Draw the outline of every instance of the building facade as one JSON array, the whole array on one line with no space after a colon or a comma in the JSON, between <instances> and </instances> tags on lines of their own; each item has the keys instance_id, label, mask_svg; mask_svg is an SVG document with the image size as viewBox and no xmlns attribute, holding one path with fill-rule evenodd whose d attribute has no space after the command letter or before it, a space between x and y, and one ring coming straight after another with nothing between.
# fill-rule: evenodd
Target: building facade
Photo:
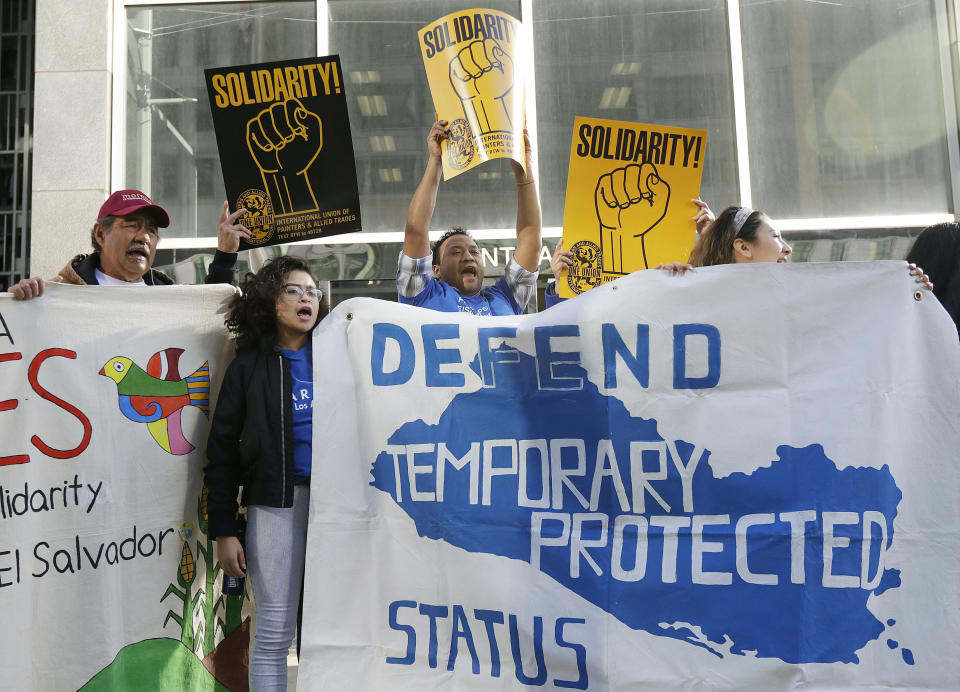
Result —
<instances>
[{"instance_id":1,"label":"building facade","mask_svg":"<svg viewBox=\"0 0 960 692\"><path fill-rule=\"evenodd\" d=\"M738 202L766 211L795 247L793 261L902 258L920 227L956 218L960 173L957 127L957 7L952 0L777 0L486 0L478 4L522 18L533 42L534 62L528 71L527 122L534 140L547 246L552 247L560 236L573 120L579 115L698 128L709 131L701 195L716 209ZM393 282L407 205L426 163L425 137L435 115L417 43L417 29L451 11L478 5L464 0L265 0L186 2L159 0L36 0L35 102L30 274L50 276L74 253L86 250L93 213L112 190L133 187L144 190L169 210L173 223L162 235L157 264L174 272L182 283L197 281L216 244L216 221L225 195L203 74L205 68L337 53L344 69L364 225L362 233L272 250L306 255L322 278L332 281L335 300L355 295L396 296ZM484 248L488 273L496 275L511 251L515 224L512 179L506 162L495 161L442 185L433 228L461 225L473 230Z\"/></svg>"}]
</instances>

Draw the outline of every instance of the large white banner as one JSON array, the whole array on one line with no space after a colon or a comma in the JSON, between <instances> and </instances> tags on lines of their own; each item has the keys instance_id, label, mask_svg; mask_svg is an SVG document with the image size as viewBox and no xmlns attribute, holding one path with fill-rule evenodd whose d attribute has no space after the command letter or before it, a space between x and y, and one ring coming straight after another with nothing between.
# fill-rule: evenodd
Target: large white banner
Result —
<instances>
[{"instance_id":1,"label":"large white banner","mask_svg":"<svg viewBox=\"0 0 960 692\"><path fill-rule=\"evenodd\" d=\"M344 302L319 327L314 340L315 377L326 402L316 410L300 687L313 690L724 689L956 689L960 675L960 478L958 474L960 349L955 328L930 292L919 291L901 262L731 266L700 269L681 278L653 270L634 274L539 314L512 318L477 318L361 299Z\"/></svg>"},{"instance_id":2,"label":"large white banner","mask_svg":"<svg viewBox=\"0 0 960 692\"><path fill-rule=\"evenodd\" d=\"M227 689L246 688L245 671L236 672L248 636L240 598L220 599L213 541L207 536L201 487L203 455L214 393L232 352L223 323L222 302L233 293L229 286L117 288L51 285L43 297L21 303L0 293L0 614L1 688L12 690Z\"/></svg>"}]
</instances>

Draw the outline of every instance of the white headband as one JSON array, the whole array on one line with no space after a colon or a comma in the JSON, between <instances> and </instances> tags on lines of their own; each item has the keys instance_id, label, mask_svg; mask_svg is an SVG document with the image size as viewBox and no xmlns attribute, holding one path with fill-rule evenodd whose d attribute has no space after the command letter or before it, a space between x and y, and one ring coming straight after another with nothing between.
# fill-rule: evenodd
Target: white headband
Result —
<instances>
[{"instance_id":1,"label":"white headband","mask_svg":"<svg viewBox=\"0 0 960 692\"><path fill-rule=\"evenodd\" d=\"M741 231L743 226L746 221L754 212L753 208L745 207L741 207L736 213L733 219L733 225L738 235Z\"/></svg>"}]
</instances>

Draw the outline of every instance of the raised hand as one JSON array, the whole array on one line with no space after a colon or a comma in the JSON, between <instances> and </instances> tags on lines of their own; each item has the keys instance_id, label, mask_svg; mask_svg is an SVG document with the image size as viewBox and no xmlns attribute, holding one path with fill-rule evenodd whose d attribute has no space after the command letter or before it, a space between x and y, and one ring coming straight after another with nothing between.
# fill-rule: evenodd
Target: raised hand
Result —
<instances>
[{"instance_id":1,"label":"raised hand","mask_svg":"<svg viewBox=\"0 0 960 692\"><path fill-rule=\"evenodd\" d=\"M569 270L573 263L573 254L568 250L563 249L561 240L556 247L550 261L551 269L555 278L559 281L561 273Z\"/></svg>"},{"instance_id":2,"label":"raised hand","mask_svg":"<svg viewBox=\"0 0 960 692\"><path fill-rule=\"evenodd\" d=\"M251 240L251 232L247 227L238 222L240 217L248 213L248 209L242 207L230 214L228 202L224 200L218 224L218 250L229 253L236 253L239 249L240 239Z\"/></svg>"},{"instance_id":3,"label":"raised hand","mask_svg":"<svg viewBox=\"0 0 960 692\"><path fill-rule=\"evenodd\" d=\"M318 206L306 173L317 157L323 145L322 125L318 116L306 109L298 99L291 98L282 103L275 103L247 122L246 143L251 155L260 169L266 191L273 201L275 213L279 215L318 210Z\"/></svg>"},{"instance_id":4,"label":"raised hand","mask_svg":"<svg viewBox=\"0 0 960 692\"><path fill-rule=\"evenodd\" d=\"M524 160L523 165L510 158L510 162L517 184L521 185L533 182L533 164L532 145L528 131L525 126L523 130L524 146Z\"/></svg>"},{"instance_id":5,"label":"raised hand","mask_svg":"<svg viewBox=\"0 0 960 692\"><path fill-rule=\"evenodd\" d=\"M472 41L456 55L449 65L449 78L452 86L460 98L467 121L474 135L501 131L512 132L513 90L513 64L510 57L493 38Z\"/></svg>"},{"instance_id":6,"label":"raised hand","mask_svg":"<svg viewBox=\"0 0 960 692\"><path fill-rule=\"evenodd\" d=\"M440 159L442 154L441 143L443 141L451 136L451 132L448 126L449 122L445 120L436 120L428 133L427 142L428 155L432 158Z\"/></svg>"},{"instance_id":7,"label":"raised hand","mask_svg":"<svg viewBox=\"0 0 960 692\"><path fill-rule=\"evenodd\" d=\"M670 185L660 177L654 164L648 162L641 165L633 164L613 170L599 178L595 192L595 207L600 227L603 270L614 273L624 273L623 258L624 253L639 250L643 258L644 268L648 267L642 237L658 224L666 214L670 198Z\"/></svg>"},{"instance_id":8,"label":"raised hand","mask_svg":"<svg viewBox=\"0 0 960 692\"><path fill-rule=\"evenodd\" d=\"M697 198L690 201L697 207L697 212L692 219L695 223L696 233L698 237L712 224L715 219L714 215L707 203Z\"/></svg>"}]
</instances>

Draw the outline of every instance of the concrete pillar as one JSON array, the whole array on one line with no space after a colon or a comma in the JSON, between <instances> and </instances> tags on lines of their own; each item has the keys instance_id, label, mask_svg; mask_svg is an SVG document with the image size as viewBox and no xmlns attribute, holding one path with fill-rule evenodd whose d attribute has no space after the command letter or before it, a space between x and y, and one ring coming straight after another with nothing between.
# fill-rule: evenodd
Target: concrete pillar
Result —
<instances>
[{"instance_id":1,"label":"concrete pillar","mask_svg":"<svg viewBox=\"0 0 960 692\"><path fill-rule=\"evenodd\" d=\"M112 0L84 0L82 11L78 11L75 0L37 0L36 25L34 139L30 274L50 278L75 254L90 251L89 234L100 206L110 192L111 113L113 39Z\"/></svg>"}]
</instances>

